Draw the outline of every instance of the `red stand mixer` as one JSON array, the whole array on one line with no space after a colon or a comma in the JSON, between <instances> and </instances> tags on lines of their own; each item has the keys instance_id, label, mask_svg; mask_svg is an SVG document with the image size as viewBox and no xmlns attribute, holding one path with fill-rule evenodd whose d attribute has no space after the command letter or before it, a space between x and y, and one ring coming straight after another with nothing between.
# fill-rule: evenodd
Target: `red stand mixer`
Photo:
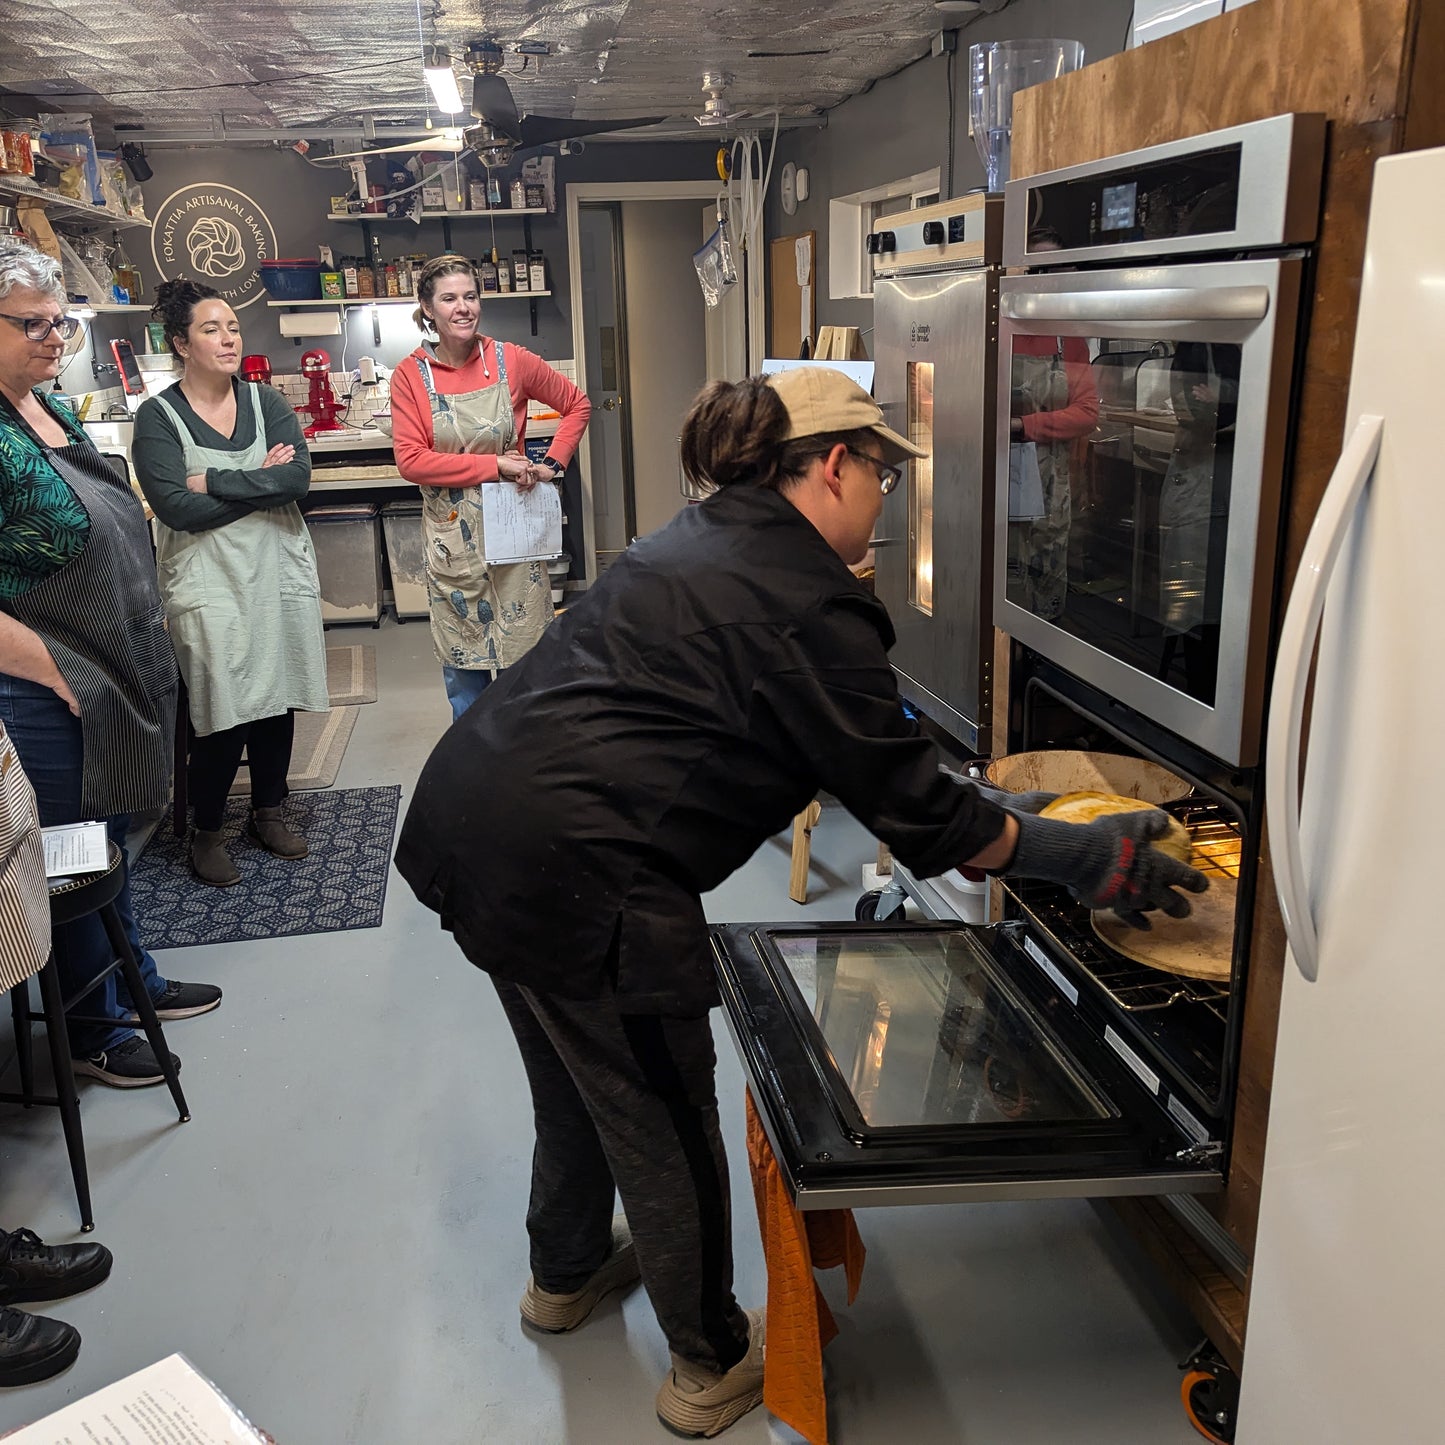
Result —
<instances>
[{"instance_id":1,"label":"red stand mixer","mask_svg":"<svg viewBox=\"0 0 1445 1445\"><path fill-rule=\"evenodd\" d=\"M341 408L332 390L330 379L330 356L320 348L306 351L300 359L300 373L309 380L308 402L295 410L311 415L312 422L304 428L303 434L309 438L324 432L345 431L345 427L337 418Z\"/></svg>"}]
</instances>

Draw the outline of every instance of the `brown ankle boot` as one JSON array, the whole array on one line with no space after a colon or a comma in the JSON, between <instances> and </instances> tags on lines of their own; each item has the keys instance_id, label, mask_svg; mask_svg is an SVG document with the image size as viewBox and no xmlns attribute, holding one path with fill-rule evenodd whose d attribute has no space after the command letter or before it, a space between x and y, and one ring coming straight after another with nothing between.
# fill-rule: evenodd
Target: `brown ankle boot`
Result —
<instances>
[{"instance_id":1,"label":"brown ankle boot","mask_svg":"<svg viewBox=\"0 0 1445 1445\"><path fill-rule=\"evenodd\" d=\"M190 853L190 863L195 876L206 884L217 887L229 887L239 883L240 877L221 840L221 833L217 830L204 830L196 829L192 837Z\"/></svg>"},{"instance_id":2,"label":"brown ankle boot","mask_svg":"<svg viewBox=\"0 0 1445 1445\"><path fill-rule=\"evenodd\" d=\"M253 809L247 830L248 837L276 856L287 859L299 859L308 856L308 845L302 837L289 829L283 821L281 807Z\"/></svg>"}]
</instances>

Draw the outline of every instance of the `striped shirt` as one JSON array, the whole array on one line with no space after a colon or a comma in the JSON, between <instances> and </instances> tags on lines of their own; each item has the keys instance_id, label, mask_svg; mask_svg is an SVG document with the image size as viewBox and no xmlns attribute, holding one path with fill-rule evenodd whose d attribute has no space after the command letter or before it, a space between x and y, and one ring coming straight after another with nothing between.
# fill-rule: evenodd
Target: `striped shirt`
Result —
<instances>
[{"instance_id":1,"label":"striped shirt","mask_svg":"<svg viewBox=\"0 0 1445 1445\"><path fill-rule=\"evenodd\" d=\"M4 725L0 722L0 990L8 990L38 972L48 957L50 942L50 914L41 835L35 795Z\"/></svg>"}]
</instances>

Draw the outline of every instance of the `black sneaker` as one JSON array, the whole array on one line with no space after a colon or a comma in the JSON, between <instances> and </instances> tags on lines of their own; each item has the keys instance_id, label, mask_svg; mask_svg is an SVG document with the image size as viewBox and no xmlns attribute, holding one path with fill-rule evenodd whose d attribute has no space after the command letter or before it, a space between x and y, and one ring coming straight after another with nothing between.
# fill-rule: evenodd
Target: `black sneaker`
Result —
<instances>
[{"instance_id":1,"label":"black sneaker","mask_svg":"<svg viewBox=\"0 0 1445 1445\"><path fill-rule=\"evenodd\" d=\"M154 1003L158 1018L163 1021L183 1020L212 1011L219 1007L222 999L222 989L212 985L171 980L162 994ZM125 1016L127 1022L140 1023L139 1013L132 1011Z\"/></svg>"},{"instance_id":2,"label":"black sneaker","mask_svg":"<svg viewBox=\"0 0 1445 1445\"><path fill-rule=\"evenodd\" d=\"M77 1357L80 1345L80 1334L74 1327L59 1321L7 1308L0 1308L0 1387L30 1384L48 1379L69 1367Z\"/></svg>"},{"instance_id":3,"label":"black sneaker","mask_svg":"<svg viewBox=\"0 0 1445 1445\"><path fill-rule=\"evenodd\" d=\"M54 1300L76 1294L102 1282L111 1272L113 1260L110 1251L97 1242L47 1247L38 1236L27 1228L11 1232L0 1231L0 1305Z\"/></svg>"},{"instance_id":4,"label":"black sneaker","mask_svg":"<svg viewBox=\"0 0 1445 1445\"><path fill-rule=\"evenodd\" d=\"M110 1086L124 1088L146 1087L164 1083L164 1077L157 1058L149 1043L138 1035L133 1035L112 1048L87 1057L72 1059L75 1076L94 1078ZM179 1059L171 1054L176 1069L181 1068Z\"/></svg>"}]
</instances>

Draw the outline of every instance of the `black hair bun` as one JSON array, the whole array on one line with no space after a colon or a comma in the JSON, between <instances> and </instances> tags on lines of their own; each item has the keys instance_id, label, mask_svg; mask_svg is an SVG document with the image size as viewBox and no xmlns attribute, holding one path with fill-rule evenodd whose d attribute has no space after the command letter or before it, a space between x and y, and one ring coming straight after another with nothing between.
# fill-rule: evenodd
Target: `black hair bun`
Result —
<instances>
[{"instance_id":1,"label":"black hair bun","mask_svg":"<svg viewBox=\"0 0 1445 1445\"><path fill-rule=\"evenodd\" d=\"M163 281L157 286L151 314L154 319L162 321L175 320L179 322L179 330L184 330L194 306L199 302L220 295L215 289L184 276Z\"/></svg>"}]
</instances>

